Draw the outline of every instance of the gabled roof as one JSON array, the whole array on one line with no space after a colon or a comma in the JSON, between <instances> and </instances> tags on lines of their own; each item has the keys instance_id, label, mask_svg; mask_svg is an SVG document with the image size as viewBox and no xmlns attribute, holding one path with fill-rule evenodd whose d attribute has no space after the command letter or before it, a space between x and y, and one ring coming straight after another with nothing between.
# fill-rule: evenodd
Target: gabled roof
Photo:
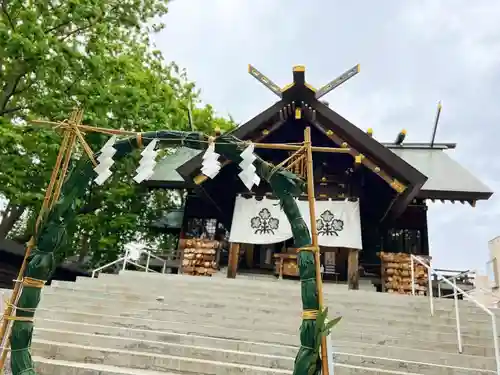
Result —
<instances>
[{"instance_id":1,"label":"gabled roof","mask_svg":"<svg viewBox=\"0 0 500 375\"><path fill-rule=\"evenodd\" d=\"M184 208L179 209L173 209L169 211L162 217L151 224L151 227L159 230L168 231L179 231L182 229L182 225L184 216Z\"/></svg>"},{"instance_id":2,"label":"gabled roof","mask_svg":"<svg viewBox=\"0 0 500 375\"><path fill-rule=\"evenodd\" d=\"M446 151L455 148L456 144L434 144L433 148L424 143L406 143L399 145L392 143L381 143L387 148L423 174L428 178L417 195L421 199L434 199L464 201L473 202L479 200L487 200L493 195L492 190L447 154ZM186 159L178 157L174 153L163 158L159 161L154 174L154 183L160 186L168 186L181 182L182 177L175 171ZM188 153L192 155L198 155L200 150L189 149ZM161 171L171 171L168 173L161 173Z\"/></svg>"},{"instance_id":3,"label":"gabled roof","mask_svg":"<svg viewBox=\"0 0 500 375\"><path fill-rule=\"evenodd\" d=\"M486 200L490 198L493 193L490 188L484 184L466 169L444 152L447 148L439 147L432 148L426 147L403 147L395 145L389 146L393 153L406 161L428 177L428 179L418 194L418 198L427 199L443 199L472 202L478 200Z\"/></svg>"},{"instance_id":4,"label":"gabled roof","mask_svg":"<svg viewBox=\"0 0 500 375\"><path fill-rule=\"evenodd\" d=\"M278 127L284 123L286 115L298 108L302 111L304 117L307 121L327 132L333 147L335 138L346 142L356 155L360 154L364 156L363 163L383 177L400 195L397 202L392 207L396 215L402 213L410 201L415 198L423 184L427 180L426 176L364 132L324 104L317 100L313 88L305 82L305 73L303 68L294 69L294 82L283 91L281 100L232 132L234 136L244 140L261 141L265 136L256 135L258 130L265 128L269 130ZM201 156L197 155L176 170L187 180L192 180L201 167Z\"/></svg>"},{"instance_id":5,"label":"gabled roof","mask_svg":"<svg viewBox=\"0 0 500 375\"><path fill-rule=\"evenodd\" d=\"M176 170L177 168L198 155L201 151L186 147L180 147L171 154L164 157L158 161L153 174L144 184L150 187L173 188L185 188L190 186L189 182L184 179Z\"/></svg>"},{"instance_id":6,"label":"gabled roof","mask_svg":"<svg viewBox=\"0 0 500 375\"><path fill-rule=\"evenodd\" d=\"M488 199L492 194L491 190L443 152L444 149L455 148L452 144L436 144L432 149L426 144L408 144L398 145L379 142L315 98L315 89L305 82L304 69L294 69L294 82L283 89L280 100L244 124L232 131L231 135L243 140L251 140L255 142L265 142L265 138L281 127L290 118L295 119L295 111L299 110L302 123L314 126L332 141L332 146L347 143L353 157L360 156L364 165L390 185L398 193L391 207L392 217L396 217L404 211L409 203L415 198L426 199L447 199L473 202L482 199ZM195 156L189 158L186 150L185 159L179 158L173 161L169 156L169 161L163 169L171 174L180 183L180 176L192 186L197 184L192 181L200 181L201 153L195 149L188 152ZM156 172L152 180L160 185L163 176Z\"/></svg>"}]
</instances>

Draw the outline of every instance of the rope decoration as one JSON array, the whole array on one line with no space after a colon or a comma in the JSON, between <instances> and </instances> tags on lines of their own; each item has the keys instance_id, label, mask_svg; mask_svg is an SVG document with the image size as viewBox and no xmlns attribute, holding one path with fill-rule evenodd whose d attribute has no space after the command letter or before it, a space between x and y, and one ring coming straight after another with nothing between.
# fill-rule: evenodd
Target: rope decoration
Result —
<instances>
[{"instance_id":1,"label":"rope decoration","mask_svg":"<svg viewBox=\"0 0 500 375\"><path fill-rule=\"evenodd\" d=\"M1 320L13 321L32 322L34 321L34 317L23 317L9 314L9 309L11 314L17 311L32 312L33 314L36 310L36 308L21 308L17 306L9 301L5 301L7 306L7 308L4 313ZM21 280L15 280L16 283L21 283L23 287L28 287L42 289L46 283L46 280L42 280L26 277Z\"/></svg>"},{"instance_id":2,"label":"rope decoration","mask_svg":"<svg viewBox=\"0 0 500 375\"><path fill-rule=\"evenodd\" d=\"M310 246L305 246L298 249L297 248L297 252L306 251L312 252L314 253L319 252L319 246L308 245Z\"/></svg>"},{"instance_id":3,"label":"rope decoration","mask_svg":"<svg viewBox=\"0 0 500 375\"><path fill-rule=\"evenodd\" d=\"M141 149L144 147L143 142L143 140L142 133L137 133L136 135L136 139L138 148L142 148Z\"/></svg>"},{"instance_id":4,"label":"rope decoration","mask_svg":"<svg viewBox=\"0 0 500 375\"><path fill-rule=\"evenodd\" d=\"M316 320L319 312L318 310L304 310L302 313L302 318L305 320Z\"/></svg>"},{"instance_id":5,"label":"rope decoration","mask_svg":"<svg viewBox=\"0 0 500 375\"><path fill-rule=\"evenodd\" d=\"M25 277L22 281L22 285L26 287L30 287L35 288L42 289L45 285L47 281L28 277Z\"/></svg>"},{"instance_id":6,"label":"rope decoration","mask_svg":"<svg viewBox=\"0 0 500 375\"><path fill-rule=\"evenodd\" d=\"M4 315L3 318L8 321L13 321L30 322L34 322L34 317L26 317L12 316Z\"/></svg>"},{"instance_id":7,"label":"rope decoration","mask_svg":"<svg viewBox=\"0 0 500 375\"><path fill-rule=\"evenodd\" d=\"M7 302L7 304L10 308L11 306L13 310L17 310L27 312L35 312L36 310L36 308L22 308L18 307L13 304L9 302Z\"/></svg>"}]
</instances>

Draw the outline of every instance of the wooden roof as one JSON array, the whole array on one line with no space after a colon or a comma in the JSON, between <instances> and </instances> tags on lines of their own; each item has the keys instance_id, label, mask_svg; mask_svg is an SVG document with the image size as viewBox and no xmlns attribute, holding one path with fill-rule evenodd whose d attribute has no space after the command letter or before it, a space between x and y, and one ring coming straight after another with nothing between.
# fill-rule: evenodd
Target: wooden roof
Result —
<instances>
[{"instance_id":1,"label":"wooden roof","mask_svg":"<svg viewBox=\"0 0 500 375\"><path fill-rule=\"evenodd\" d=\"M405 161L323 103L316 99L314 89L305 82L305 73L303 69L294 69L293 75L294 81L283 90L281 100L236 129L232 131L232 135L243 140L265 141L265 137L283 125L289 116L293 116L296 109L300 109L304 120L321 130L332 140L332 148L340 141L346 142L356 155L361 153L364 157L364 165L370 165L374 172L386 177L388 183L404 187L392 208L396 216L402 213L411 200L416 197L420 189L426 181L427 177ZM186 181L191 181L200 172L202 158L200 154L176 169Z\"/></svg>"},{"instance_id":2,"label":"wooden roof","mask_svg":"<svg viewBox=\"0 0 500 375\"><path fill-rule=\"evenodd\" d=\"M465 201L487 200L491 197L493 193L490 188L483 183L471 173L448 155L443 147L436 147L432 148L426 147L403 147L395 145L389 146L391 151L412 165L428 177L428 179L418 194L418 198L427 199L435 199Z\"/></svg>"},{"instance_id":3,"label":"wooden roof","mask_svg":"<svg viewBox=\"0 0 500 375\"><path fill-rule=\"evenodd\" d=\"M398 193L390 207L392 218L399 216L414 198L460 200L471 202L482 199L489 199L493 192L469 173L467 181L461 179L463 168L444 153L443 149L454 148L454 144L436 144L432 150L427 144L408 144L398 145L379 142L350 122L328 106L316 98L316 90L305 82L305 70L300 68L293 71L293 83L282 89L280 100L244 124L233 130L230 134L240 139L263 143L276 132L291 119L307 126L312 126L330 139L332 147L338 147L345 142L351 150L352 157L361 156L363 165L381 178ZM174 183L181 187L180 175L184 180L184 186L193 187L200 174L202 155L199 151L192 150L192 158L187 153L172 165L168 156L165 160L165 170L175 169L177 173ZM170 183L159 175L150 184L163 187ZM295 119L297 109L300 113L300 120ZM445 177L452 172L456 172L453 178Z\"/></svg>"}]
</instances>

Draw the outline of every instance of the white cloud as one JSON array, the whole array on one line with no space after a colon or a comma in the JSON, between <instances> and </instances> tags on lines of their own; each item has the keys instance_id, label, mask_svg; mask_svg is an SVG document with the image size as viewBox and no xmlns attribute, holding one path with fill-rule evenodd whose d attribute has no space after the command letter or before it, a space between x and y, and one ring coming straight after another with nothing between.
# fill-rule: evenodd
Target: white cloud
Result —
<instances>
[{"instance_id":1,"label":"white cloud","mask_svg":"<svg viewBox=\"0 0 500 375\"><path fill-rule=\"evenodd\" d=\"M497 67L500 62L500 41L498 37L500 12L500 3L495 1L483 1L449 0L445 1L433 0L426 0L413 3L409 3L402 10L402 21L409 26L409 30L417 34L421 39L421 43L448 43L454 50L455 56L463 61L472 72L485 73L491 69ZM450 64L455 63L454 59L450 59Z\"/></svg>"}]
</instances>

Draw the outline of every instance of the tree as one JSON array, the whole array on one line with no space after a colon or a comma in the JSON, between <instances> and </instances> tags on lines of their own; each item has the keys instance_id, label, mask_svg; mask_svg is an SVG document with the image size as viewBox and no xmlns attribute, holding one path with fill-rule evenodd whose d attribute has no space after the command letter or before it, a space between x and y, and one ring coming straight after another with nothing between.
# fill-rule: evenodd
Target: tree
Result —
<instances>
[{"instance_id":1,"label":"tree","mask_svg":"<svg viewBox=\"0 0 500 375\"><path fill-rule=\"evenodd\" d=\"M167 13L167 0L123 0L111 1L97 0L43 1L3 0L0 9L0 162L4 167L0 171L0 192L9 202L0 224L0 238L6 236L28 208L32 223L39 209L61 139L51 130L35 129L25 124L25 120L40 118L59 120L66 118L74 106L85 107L84 122L96 126L122 128L133 130L184 129L188 127L187 108L189 102L198 102L194 86L174 63L166 64L160 52L150 48L149 33L160 29L161 25L151 24L151 20ZM123 163L105 190L94 189L89 205L99 201L106 202L98 214L83 215L74 230L80 234L74 236L72 245L68 247L68 254L80 247L97 257L96 262L107 257L95 255L107 251L108 257L113 257L121 249L123 241L134 236L132 228L159 205L146 205L149 194L142 187L131 185L128 180L119 178L131 175L133 167ZM194 108L194 122L197 129L208 132L214 122L223 128L232 127L230 122L215 118L211 106ZM88 140L95 151L104 143L103 137L91 136ZM99 243L91 243L89 233L101 234ZM124 235L116 236L117 227ZM153 202L163 202L158 196ZM155 196L167 193L157 192Z\"/></svg>"}]
</instances>

